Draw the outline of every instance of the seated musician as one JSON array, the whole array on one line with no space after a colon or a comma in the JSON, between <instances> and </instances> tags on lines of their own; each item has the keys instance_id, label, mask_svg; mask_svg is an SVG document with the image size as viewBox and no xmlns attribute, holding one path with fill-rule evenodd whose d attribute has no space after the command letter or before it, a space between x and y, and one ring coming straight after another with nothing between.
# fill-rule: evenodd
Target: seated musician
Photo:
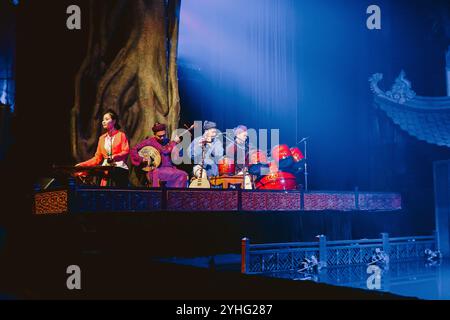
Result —
<instances>
[{"instance_id":1,"label":"seated musician","mask_svg":"<svg viewBox=\"0 0 450 320\"><path fill-rule=\"evenodd\" d=\"M113 186L124 187L128 186L128 181L129 169L126 163L129 155L129 145L128 140L124 132L120 130L119 120L117 115L113 110L108 110L103 116L102 126L106 133L100 136L96 152L93 158L77 164L76 166L84 166L89 167L100 166L113 166L114 168L106 172L100 184L102 186Z\"/></svg>"},{"instance_id":2,"label":"seated musician","mask_svg":"<svg viewBox=\"0 0 450 320\"><path fill-rule=\"evenodd\" d=\"M147 178L153 187L160 187L160 181L165 181L167 187L178 188L186 188L188 177L187 173L176 168L171 159L171 154L173 149L181 140L176 136L173 142L167 137L166 126L165 124L156 123L152 129L154 136L144 140L131 149L131 161L134 166L144 166L148 165L145 159L139 155L139 151L146 146L151 146L158 150L161 156L161 166L148 172Z\"/></svg>"},{"instance_id":3,"label":"seated musician","mask_svg":"<svg viewBox=\"0 0 450 320\"><path fill-rule=\"evenodd\" d=\"M248 131L247 127L243 125L239 125L233 130L234 136L234 143L229 143L226 149L226 157L232 159L235 164L235 174L238 175L243 174L248 167L249 161L249 157L250 145L248 141Z\"/></svg>"},{"instance_id":4,"label":"seated musician","mask_svg":"<svg viewBox=\"0 0 450 320\"><path fill-rule=\"evenodd\" d=\"M202 178L214 176L218 176L218 160L223 157L224 150L222 141L218 137L218 132L216 128L216 123L208 121L205 121L203 127L204 131L205 131L203 135L193 140L189 147L189 153L194 162L193 175L199 179L202 171ZM203 162L203 171L201 165Z\"/></svg>"}]
</instances>

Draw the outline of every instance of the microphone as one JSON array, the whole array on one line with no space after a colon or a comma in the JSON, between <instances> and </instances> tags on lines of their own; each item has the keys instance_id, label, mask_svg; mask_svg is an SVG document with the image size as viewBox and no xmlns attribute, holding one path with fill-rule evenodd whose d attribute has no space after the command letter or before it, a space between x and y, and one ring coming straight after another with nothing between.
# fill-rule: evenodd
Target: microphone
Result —
<instances>
[{"instance_id":1,"label":"microphone","mask_svg":"<svg viewBox=\"0 0 450 320\"><path fill-rule=\"evenodd\" d=\"M306 138L301 138L303 139L296 143L299 144L309 139L309 137L304 137Z\"/></svg>"}]
</instances>

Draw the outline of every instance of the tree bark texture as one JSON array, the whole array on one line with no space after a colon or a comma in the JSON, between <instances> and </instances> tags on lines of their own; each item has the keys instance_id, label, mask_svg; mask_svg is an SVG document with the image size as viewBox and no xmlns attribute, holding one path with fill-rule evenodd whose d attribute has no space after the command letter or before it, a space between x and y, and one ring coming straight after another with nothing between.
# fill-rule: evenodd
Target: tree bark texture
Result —
<instances>
[{"instance_id":1,"label":"tree bark texture","mask_svg":"<svg viewBox=\"0 0 450 320\"><path fill-rule=\"evenodd\" d=\"M75 88L75 99L71 114L71 137L72 155L78 161L92 157L96 149L98 138L102 134L101 120L103 113L110 108L119 114L121 124L132 146L151 134L151 128L155 122L166 123L170 132L177 128L180 114L180 106L177 73L177 57L178 39L180 0L90 0L89 35L87 54L76 77Z\"/></svg>"}]
</instances>

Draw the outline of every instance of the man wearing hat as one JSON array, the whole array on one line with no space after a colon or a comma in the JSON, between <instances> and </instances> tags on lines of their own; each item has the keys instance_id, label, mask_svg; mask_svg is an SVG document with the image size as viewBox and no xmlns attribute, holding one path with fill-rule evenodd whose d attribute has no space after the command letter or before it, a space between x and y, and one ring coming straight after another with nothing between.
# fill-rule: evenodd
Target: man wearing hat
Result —
<instances>
[{"instance_id":1,"label":"man wearing hat","mask_svg":"<svg viewBox=\"0 0 450 320\"><path fill-rule=\"evenodd\" d=\"M214 176L218 176L219 175L217 162L223 157L224 152L222 140L218 138L218 131L216 127L216 123L209 121L205 121L203 127L204 131L205 131L203 135L193 140L189 147L189 152L194 162L194 166L193 173L195 177L199 178L202 171L202 178ZM203 168L205 170L201 170L202 161L204 165ZM203 150L204 152L204 160L203 157Z\"/></svg>"},{"instance_id":2,"label":"man wearing hat","mask_svg":"<svg viewBox=\"0 0 450 320\"><path fill-rule=\"evenodd\" d=\"M249 162L249 152L252 147L248 140L248 128L244 125L240 125L233 129L234 139L227 144L226 152L226 156L234 160L235 165L236 175L243 173L244 169L248 168ZM230 140L229 138L226 139Z\"/></svg>"},{"instance_id":3,"label":"man wearing hat","mask_svg":"<svg viewBox=\"0 0 450 320\"><path fill-rule=\"evenodd\" d=\"M171 159L171 154L173 149L181 140L176 136L173 142L167 137L166 126L165 124L156 123L152 129L154 136L146 139L135 146L130 153L131 161L134 166L145 166L148 164L144 158L139 155L139 151L146 146L151 146L158 150L161 156L161 165L148 173L148 180L152 185L154 187L159 187L161 181L165 181L167 186L167 187L180 188L186 187L188 178L187 173L176 168Z\"/></svg>"}]
</instances>

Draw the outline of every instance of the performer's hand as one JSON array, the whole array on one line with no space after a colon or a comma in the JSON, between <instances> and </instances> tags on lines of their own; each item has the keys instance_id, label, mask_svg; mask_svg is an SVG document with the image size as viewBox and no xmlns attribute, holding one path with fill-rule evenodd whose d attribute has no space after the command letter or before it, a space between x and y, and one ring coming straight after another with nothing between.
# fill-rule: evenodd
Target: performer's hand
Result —
<instances>
[{"instance_id":1,"label":"performer's hand","mask_svg":"<svg viewBox=\"0 0 450 320\"><path fill-rule=\"evenodd\" d=\"M173 141L177 143L177 144L181 142L181 140L179 136L175 136L173 140Z\"/></svg>"},{"instance_id":2,"label":"performer's hand","mask_svg":"<svg viewBox=\"0 0 450 320\"><path fill-rule=\"evenodd\" d=\"M201 138L199 141L199 145L202 146L206 143L206 139L205 138Z\"/></svg>"}]
</instances>

